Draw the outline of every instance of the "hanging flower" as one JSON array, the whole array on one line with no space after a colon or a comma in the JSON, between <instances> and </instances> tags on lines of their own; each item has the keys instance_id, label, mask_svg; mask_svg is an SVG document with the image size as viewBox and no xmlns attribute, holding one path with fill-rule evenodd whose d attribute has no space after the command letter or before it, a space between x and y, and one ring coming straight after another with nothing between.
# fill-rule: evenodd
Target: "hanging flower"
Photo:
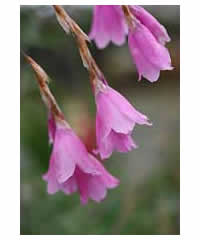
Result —
<instances>
[{"instance_id":1,"label":"hanging flower","mask_svg":"<svg viewBox=\"0 0 200 240\"><path fill-rule=\"evenodd\" d=\"M125 42L126 38L127 31L127 27L121 7L122 6L112 5L95 5L94 8L93 17L93 21L91 31L89 35L90 39L94 39L96 43L96 45L100 48L105 48L109 43L111 41L117 45L121 45Z\"/></svg>"},{"instance_id":2,"label":"hanging flower","mask_svg":"<svg viewBox=\"0 0 200 240\"><path fill-rule=\"evenodd\" d=\"M163 45L171 40L169 36L165 27L158 22L158 20L142 7L137 5L134 5L130 6L130 9L133 14L140 22L142 24L153 34L157 41Z\"/></svg>"},{"instance_id":3,"label":"hanging flower","mask_svg":"<svg viewBox=\"0 0 200 240\"><path fill-rule=\"evenodd\" d=\"M90 34L90 38L95 40L97 47L102 48L106 47L110 41L118 45L122 45L125 40L127 32L128 34L128 42L131 54L139 75L139 80L141 80L142 76L151 82L157 81L160 75L160 70L172 70L171 59L168 50L163 46L171 40L166 30L150 13L140 6L134 5L131 6L107 5L94 6L94 14L92 28Z\"/></svg>"},{"instance_id":4,"label":"hanging flower","mask_svg":"<svg viewBox=\"0 0 200 240\"><path fill-rule=\"evenodd\" d=\"M142 24L139 21L135 20L134 23L134 27L129 29L128 40L130 51L139 74L139 79L140 81L142 76L149 80L151 82L157 81L160 75L160 71L163 70L172 70L173 68L171 65L171 59L168 50L163 45L159 43L150 31Z\"/></svg>"},{"instance_id":5,"label":"hanging flower","mask_svg":"<svg viewBox=\"0 0 200 240\"><path fill-rule=\"evenodd\" d=\"M26 59L35 72L42 98L48 109L49 114L48 117L48 124L49 142L53 144L53 149L51 154L48 172L42 177L47 183L48 194L52 194L60 190L69 195L77 190L80 194L81 203L86 204L89 198L95 201L99 202L105 198L107 193L107 189L114 188L119 184L119 180L112 176L95 157L88 152L85 146L71 128L64 118L64 116L59 107L47 84L48 80L48 77L44 70L31 58L25 54Z\"/></svg>"},{"instance_id":6,"label":"hanging flower","mask_svg":"<svg viewBox=\"0 0 200 240\"><path fill-rule=\"evenodd\" d=\"M93 91L95 95L97 108L96 125L96 131L97 149L93 152L99 153L102 159L108 158L114 150L121 152L125 152L129 151L133 148L136 148L136 145L131 137L132 131L136 123L141 125L145 124L148 125L152 125L148 121L147 117L139 112L122 96L117 92L110 87L108 85L103 74L97 65L90 52L86 43L82 36L75 30L79 26L71 26L71 30L76 37L77 43L84 66L86 66L88 70ZM121 6L96 6L95 9L96 12L94 21L95 27L99 21L106 21L106 18L101 19L101 15L98 14L98 11L108 9L110 11L116 8L122 10ZM63 18L67 25L73 21L66 12L62 14ZM105 17L113 18L106 13ZM58 15L60 15L61 10L57 11L56 9ZM124 22L125 18L123 14Z\"/></svg>"},{"instance_id":7,"label":"hanging flower","mask_svg":"<svg viewBox=\"0 0 200 240\"><path fill-rule=\"evenodd\" d=\"M131 139L131 134L134 128L135 124L144 125L151 125L147 117L135 109L123 96L113 89L107 85L101 82L99 82L96 88L96 103L97 107L96 126L97 149L95 152L100 154L101 158L104 159L110 157L110 156L114 150L121 152L127 152L134 148L138 147L132 138Z\"/></svg>"},{"instance_id":8,"label":"hanging flower","mask_svg":"<svg viewBox=\"0 0 200 240\"><path fill-rule=\"evenodd\" d=\"M80 193L81 204L86 204L89 198L95 201L99 202L106 197L107 189L116 187L120 183L117 179L108 173L101 163L92 155L88 153L84 145L71 129L66 126L56 122L55 136L53 140L53 150L50 159L50 163L48 171L42 178L48 183L48 193L53 194L60 190L67 194L71 194L77 191ZM51 125L48 132L52 132Z\"/></svg>"}]
</instances>

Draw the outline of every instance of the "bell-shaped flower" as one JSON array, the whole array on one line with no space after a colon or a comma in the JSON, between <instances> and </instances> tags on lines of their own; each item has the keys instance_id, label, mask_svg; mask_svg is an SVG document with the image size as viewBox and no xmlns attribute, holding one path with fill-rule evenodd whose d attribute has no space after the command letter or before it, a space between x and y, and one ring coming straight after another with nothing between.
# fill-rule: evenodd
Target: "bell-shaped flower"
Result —
<instances>
[{"instance_id":1,"label":"bell-shaped flower","mask_svg":"<svg viewBox=\"0 0 200 240\"><path fill-rule=\"evenodd\" d=\"M163 45L159 43L149 29L138 21L136 19L134 22L134 29L130 28L129 30L128 39L129 48L138 72L139 74L139 79L140 81L142 76L149 80L151 82L157 81L160 75L160 71L163 70L172 70L173 68L171 65L171 59L168 50Z\"/></svg>"},{"instance_id":2,"label":"bell-shaped flower","mask_svg":"<svg viewBox=\"0 0 200 240\"><path fill-rule=\"evenodd\" d=\"M49 113L48 118L48 124L49 142L53 144L53 148L50 159L49 168L47 172L42 178L47 182L47 189L49 194L53 194L61 189L67 195L79 190L81 202L85 205L90 198L98 202L102 200L106 197L107 189L114 188L119 184L119 180L112 176L95 157L88 152L85 146L79 138L73 131L65 120L64 116L48 86L48 77L44 70L29 56L25 55L26 60L32 67L36 75L37 82L38 82L41 95L44 102L47 107Z\"/></svg>"},{"instance_id":3,"label":"bell-shaped flower","mask_svg":"<svg viewBox=\"0 0 200 240\"><path fill-rule=\"evenodd\" d=\"M131 137L131 134L134 128L135 124L144 125L151 125L146 116L135 109L123 96L113 89L107 85L100 82L98 83L101 85L96 87L96 103L97 107L96 124L96 132L97 148L95 152L100 154L101 158L104 159L108 158L112 153L115 150L119 152L127 152L134 148L138 147Z\"/></svg>"},{"instance_id":4,"label":"bell-shaped flower","mask_svg":"<svg viewBox=\"0 0 200 240\"><path fill-rule=\"evenodd\" d=\"M80 194L81 203L86 204L89 198L93 200L98 202L102 200L106 197L107 189L116 187L119 183L118 179L109 174L103 166L94 156L87 152L86 148L79 138L69 127L64 124L54 122L53 116L50 116L49 121L49 133L50 139L53 143L53 150L50 158L50 162L48 172L42 177L48 184L48 193L53 194L60 190L67 194L71 194L74 192L78 191Z\"/></svg>"},{"instance_id":5,"label":"bell-shaped flower","mask_svg":"<svg viewBox=\"0 0 200 240\"><path fill-rule=\"evenodd\" d=\"M122 6L114 5L96 5L95 7L94 5L93 16L93 21L91 31L89 35L90 39L94 39L98 48L104 48L108 45L110 41L117 45L121 45L125 42L127 33L127 27L121 7Z\"/></svg>"}]
</instances>

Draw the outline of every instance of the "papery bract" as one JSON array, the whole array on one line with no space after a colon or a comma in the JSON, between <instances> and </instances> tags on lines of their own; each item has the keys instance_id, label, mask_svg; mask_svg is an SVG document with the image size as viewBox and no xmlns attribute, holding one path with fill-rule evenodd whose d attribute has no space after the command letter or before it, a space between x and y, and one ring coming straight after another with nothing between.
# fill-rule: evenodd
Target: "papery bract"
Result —
<instances>
[{"instance_id":1,"label":"papery bract","mask_svg":"<svg viewBox=\"0 0 200 240\"><path fill-rule=\"evenodd\" d=\"M48 171L43 177L44 180L48 182L48 193L52 194L60 190L67 194L70 194L78 190L80 194L81 203L86 204L89 198L90 198L98 202L104 199L106 195L107 189L116 187L120 183L116 178L109 174L106 170L101 164L95 157L88 153L84 145L71 129L66 127L59 123L60 124L56 124L55 136L53 140L53 150L50 158L50 162ZM52 131L50 124L50 130Z\"/></svg>"},{"instance_id":2,"label":"papery bract","mask_svg":"<svg viewBox=\"0 0 200 240\"><path fill-rule=\"evenodd\" d=\"M125 42L127 31L127 26L125 22L124 16L122 11L121 6L113 5L96 5L95 7L94 5L93 16L93 21L91 30L90 35L89 33L90 38L95 40L96 44L99 48L103 48L107 46L110 41L111 41L117 45L121 45Z\"/></svg>"},{"instance_id":3,"label":"papery bract","mask_svg":"<svg viewBox=\"0 0 200 240\"><path fill-rule=\"evenodd\" d=\"M135 109L123 96L113 89L107 85L101 84L104 87L97 87L96 96L97 113L96 120L96 128L97 148L96 153L99 153L102 159L108 158L114 150L121 152L125 152L129 151L133 148L137 147L132 138L131 139L131 134L135 124L144 125L142 124L151 125L148 121L147 117Z\"/></svg>"},{"instance_id":4,"label":"papery bract","mask_svg":"<svg viewBox=\"0 0 200 240\"><path fill-rule=\"evenodd\" d=\"M173 69L171 65L171 59L168 51L164 46L160 44L149 30L142 24L138 21L135 21L134 24L135 25L134 29L130 29L129 31L128 38L128 42L131 53L135 64L139 74L139 79L140 81L142 76L152 82L157 81L160 75L160 70L171 70Z\"/></svg>"},{"instance_id":5,"label":"papery bract","mask_svg":"<svg viewBox=\"0 0 200 240\"><path fill-rule=\"evenodd\" d=\"M150 32L151 30L151 32L157 40L160 43L164 45L165 43L170 41L171 40L164 26L159 23L158 20L142 7L137 5L132 5L130 8L135 18L136 17L140 22L140 23L147 27Z\"/></svg>"}]
</instances>

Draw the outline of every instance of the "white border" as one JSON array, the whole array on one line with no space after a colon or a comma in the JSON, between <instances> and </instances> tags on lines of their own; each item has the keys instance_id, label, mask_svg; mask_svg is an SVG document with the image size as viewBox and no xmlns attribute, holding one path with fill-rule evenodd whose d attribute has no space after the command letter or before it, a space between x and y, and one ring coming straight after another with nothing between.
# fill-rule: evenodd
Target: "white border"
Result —
<instances>
[{"instance_id":1,"label":"white border","mask_svg":"<svg viewBox=\"0 0 200 240\"><path fill-rule=\"evenodd\" d=\"M21 0L19 1L21 5L50 5L54 4L61 5L101 5L118 5L127 4L134 5L132 4L139 5L180 5L181 1L182 0L158 0L148 1L150 0L137 1L131 0L133 1L117 0L111 0L107 1L107 0L96 1L82 0L83 1L77 0L70 1L62 0L56 0L58 1L52 0Z\"/></svg>"},{"instance_id":2,"label":"white border","mask_svg":"<svg viewBox=\"0 0 200 240\"><path fill-rule=\"evenodd\" d=\"M19 88L20 84L19 79L19 11L19 4L24 5L46 5L55 4L70 5L69 1L64 1L25 0L21 1L12 1L9 6L9 1L1 2L1 12L0 16L1 32L0 44L1 52L0 64L1 68L1 83L0 106L1 112L0 119L1 135L0 139L1 153L1 174L0 187L1 191L0 206L0 213L1 239L22 239L47 240L78 239L106 240L137 239L146 240L165 239L169 240L178 239L192 240L199 239L199 217L200 213L199 209L200 201L199 187L200 163L199 151L200 139L200 116L199 112L200 106L200 81L199 77L200 61L199 57L200 49L199 24L200 9L198 5L190 1L186 4L182 1L98 1L92 2L94 4L129 4L154 5L181 5L181 232L182 236L159 235L145 236L147 235L133 236L120 235L122 236L108 235L65 236L60 235L52 236L47 236L43 235L37 236L33 236L19 235L20 226L19 225L20 214L19 209L20 203L19 186L20 188L19 175L19 144L20 136L19 127L20 121ZM91 1L79 1L73 0L73 5L90 5Z\"/></svg>"},{"instance_id":3,"label":"white border","mask_svg":"<svg viewBox=\"0 0 200 240\"><path fill-rule=\"evenodd\" d=\"M20 9L18 4L13 4L12 7L2 3L1 9L0 20L1 37L0 38L0 53L1 51L0 64L1 68L0 72L1 76L0 85L1 92L0 97L0 146L1 152L0 195L0 226L1 239L7 239L7 235L9 234L11 239L16 239L17 234L20 232L20 224L19 220L20 212L20 138L20 61L19 63L20 55L20 31L19 33L20 25Z\"/></svg>"}]
</instances>

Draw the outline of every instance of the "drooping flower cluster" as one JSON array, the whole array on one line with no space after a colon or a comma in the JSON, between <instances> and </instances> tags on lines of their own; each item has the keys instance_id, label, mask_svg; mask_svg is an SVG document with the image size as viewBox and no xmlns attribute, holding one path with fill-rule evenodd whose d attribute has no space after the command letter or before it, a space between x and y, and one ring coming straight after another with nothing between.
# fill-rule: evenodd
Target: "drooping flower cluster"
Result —
<instances>
[{"instance_id":1,"label":"drooping flower cluster","mask_svg":"<svg viewBox=\"0 0 200 240\"><path fill-rule=\"evenodd\" d=\"M109 158L114 150L120 152L126 152L130 151L137 146L131 136L133 130L136 124L143 125L151 125L147 117L138 111L120 94L109 86L103 74L97 65L95 61L91 55L86 42L87 40L84 34L80 31L78 26L70 20L70 18L66 12L60 7L56 6L55 9L59 24L61 22L62 22L61 26L67 34L70 31L75 35L82 60L84 65L88 70L93 91L94 92L97 109L96 120L96 137L97 149L94 150L94 153L100 153L101 159L105 159ZM65 26L69 26L69 29L66 30L63 24L66 20ZM115 8L117 14L120 7Z\"/></svg>"},{"instance_id":2,"label":"drooping flower cluster","mask_svg":"<svg viewBox=\"0 0 200 240\"><path fill-rule=\"evenodd\" d=\"M146 116L137 110L119 93L108 85L105 77L97 65L89 50L87 43L90 39L69 16L62 7L55 5L54 7L57 19L59 23L66 33L72 33L75 38L83 64L87 68L89 75L91 84L95 99L97 112L96 115L96 149L92 152L88 152L84 144L74 132L66 121L63 114L48 87L48 76L40 66L31 58L25 55L26 60L30 63L36 75L41 95L48 110L48 126L49 142L53 145L48 172L42 177L47 183L47 189L49 194L53 194L60 190L67 194L71 194L77 191L80 193L81 203L86 204L90 198L98 202L104 199L107 193L107 189L114 188L119 184L119 180L110 174L93 154L99 154L101 160L109 158L113 151L123 152L127 152L137 147L137 145L131 136L136 124L150 126L151 124ZM129 33L129 45L139 72L140 76L142 75L152 81L156 79L160 70L169 67L169 57L167 49L162 45L170 40L164 28L148 13L142 8L138 6L126 7L128 6L96 6L95 10L93 26L90 37L94 39L99 47L103 48L111 41L116 44L120 45L124 42L128 29Z\"/></svg>"},{"instance_id":3,"label":"drooping flower cluster","mask_svg":"<svg viewBox=\"0 0 200 240\"><path fill-rule=\"evenodd\" d=\"M53 96L50 91L46 82L47 76L43 69L31 58L29 56L25 56L27 60L31 65L36 74L42 98L47 106L49 114L48 117L48 126L49 140L53 145L53 149L51 154L48 172L42 177L48 184L47 190L49 194L53 194L60 190L67 194L71 194L77 191L79 191L82 204L86 204L90 198L98 202L104 199L108 189L114 188L119 184L119 180L111 175L96 158L87 151L85 146L74 132L66 121Z\"/></svg>"},{"instance_id":4,"label":"drooping flower cluster","mask_svg":"<svg viewBox=\"0 0 200 240\"><path fill-rule=\"evenodd\" d=\"M128 45L139 75L139 79L140 81L142 76L151 82L157 81L160 74L160 70L170 70L172 69L170 56L165 44L171 40L165 28L148 12L140 6L125 6L105 5L97 6L94 7L93 22L90 34L90 38L95 40L96 43L99 48L103 48L107 46L110 41L118 45L122 45L125 41L126 36L128 33Z\"/></svg>"}]
</instances>

